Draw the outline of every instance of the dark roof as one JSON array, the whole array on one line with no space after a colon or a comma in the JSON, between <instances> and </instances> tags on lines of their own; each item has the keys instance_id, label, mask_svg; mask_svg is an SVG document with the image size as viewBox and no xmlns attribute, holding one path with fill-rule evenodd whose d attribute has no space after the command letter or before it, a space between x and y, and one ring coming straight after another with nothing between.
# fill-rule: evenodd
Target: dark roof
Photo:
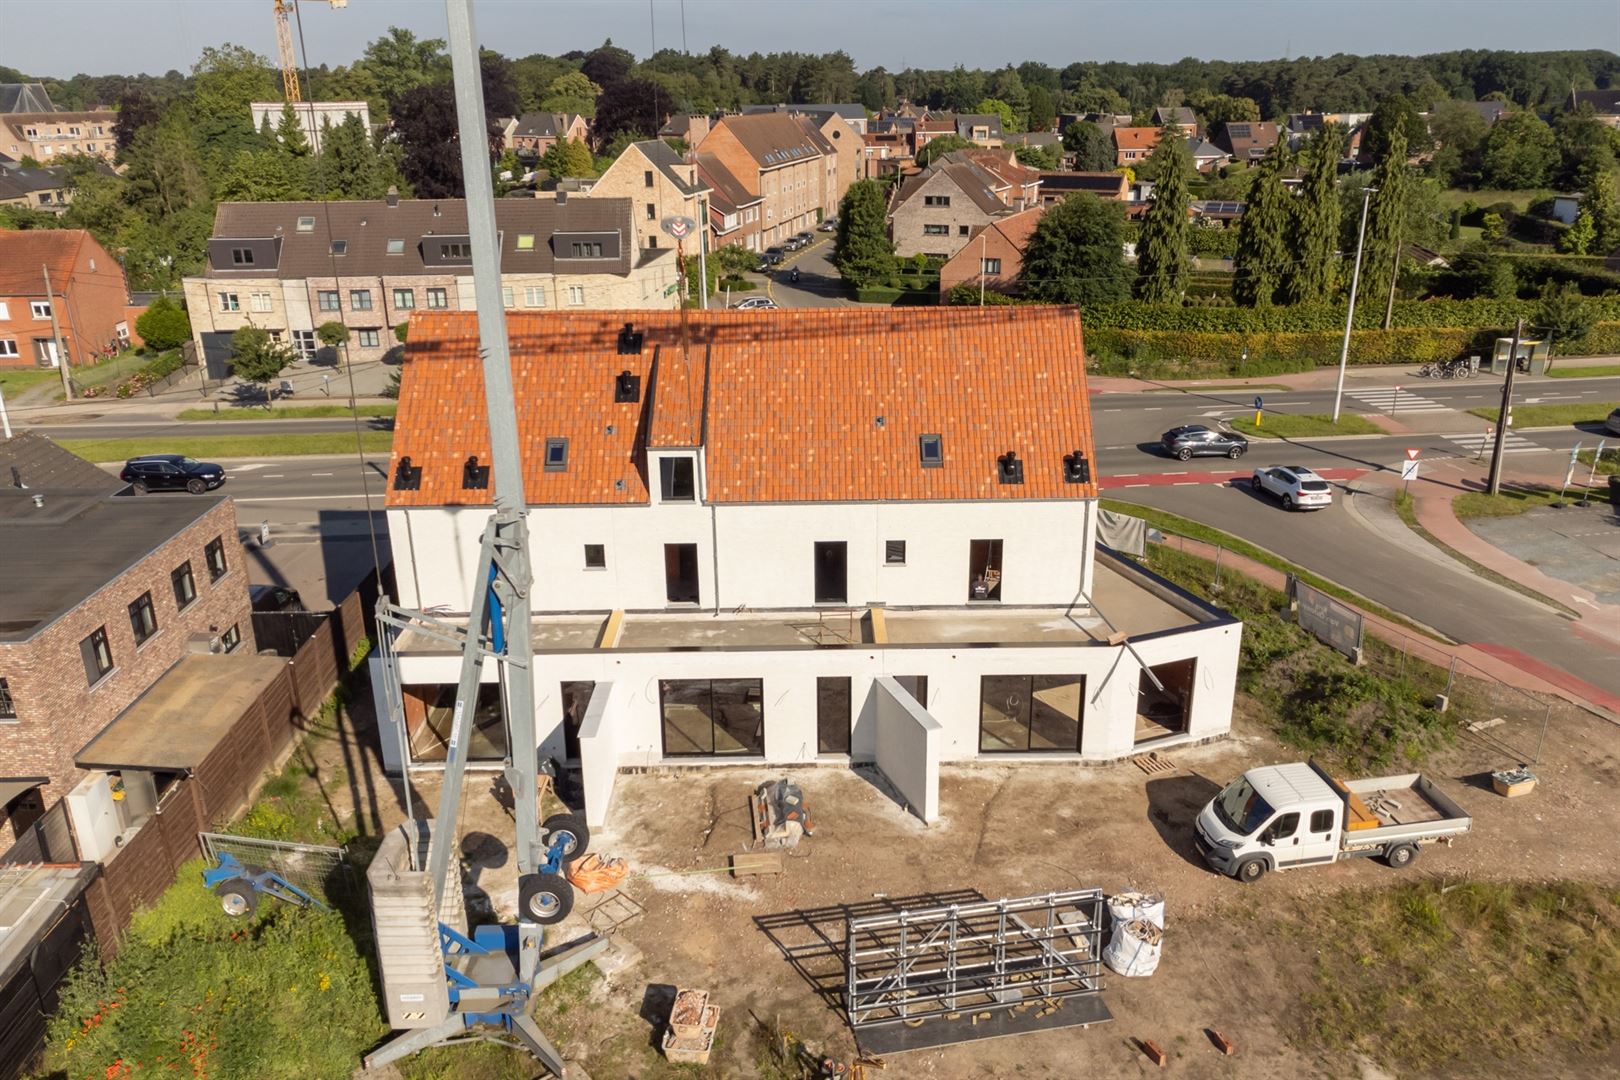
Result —
<instances>
[{"instance_id":1,"label":"dark roof","mask_svg":"<svg viewBox=\"0 0 1620 1080\"><path fill-rule=\"evenodd\" d=\"M1048 146L1061 144L1061 137L1054 132L1026 132L1024 133L1003 133L1003 143L1010 146Z\"/></svg>"},{"instance_id":2,"label":"dark roof","mask_svg":"<svg viewBox=\"0 0 1620 1080\"><path fill-rule=\"evenodd\" d=\"M1169 122L1179 125L1197 125L1197 119L1193 109L1186 106L1157 106L1152 115L1153 122L1160 125Z\"/></svg>"},{"instance_id":3,"label":"dark roof","mask_svg":"<svg viewBox=\"0 0 1620 1080\"><path fill-rule=\"evenodd\" d=\"M576 114L555 112L531 112L518 116L514 136L549 138L560 138L565 135Z\"/></svg>"},{"instance_id":4,"label":"dark roof","mask_svg":"<svg viewBox=\"0 0 1620 1080\"><path fill-rule=\"evenodd\" d=\"M1572 90L1571 107L1578 109L1581 104L1590 104L1596 112L1606 114L1620 113L1620 87L1598 90Z\"/></svg>"},{"instance_id":5,"label":"dark roof","mask_svg":"<svg viewBox=\"0 0 1620 1080\"><path fill-rule=\"evenodd\" d=\"M770 168L820 155L826 143L815 130L791 115L772 112L759 114L725 117L715 126L728 130L761 167Z\"/></svg>"},{"instance_id":6,"label":"dark roof","mask_svg":"<svg viewBox=\"0 0 1620 1080\"><path fill-rule=\"evenodd\" d=\"M972 200L981 211L992 215L1008 211L1009 207L996 196L991 185L992 179L970 161L941 160L932 164L920 172L906 177L893 204L896 209L908 202L927 182L937 176L943 176Z\"/></svg>"},{"instance_id":7,"label":"dark roof","mask_svg":"<svg viewBox=\"0 0 1620 1080\"><path fill-rule=\"evenodd\" d=\"M10 83L0 84L0 113L45 113L55 111L55 107L42 83Z\"/></svg>"},{"instance_id":8,"label":"dark roof","mask_svg":"<svg viewBox=\"0 0 1620 1080\"><path fill-rule=\"evenodd\" d=\"M1002 136L1001 123L1001 117L996 114L958 114L953 117L958 134L967 137L974 125L989 126L991 137L998 137Z\"/></svg>"},{"instance_id":9,"label":"dark roof","mask_svg":"<svg viewBox=\"0 0 1620 1080\"><path fill-rule=\"evenodd\" d=\"M1194 137L1187 140L1190 155L1195 159L1202 157L1223 157L1227 156L1226 152L1219 147L1201 138Z\"/></svg>"},{"instance_id":10,"label":"dark roof","mask_svg":"<svg viewBox=\"0 0 1620 1080\"><path fill-rule=\"evenodd\" d=\"M0 492L0 549L6 585L0 592L0 642L22 642L85 601L223 502L223 495L176 498L132 498L81 488L30 487L27 491L11 488L8 473ZM43 496L44 506L35 506L34 496Z\"/></svg>"},{"instance_id":11,"label":"dark roof","mask_svg":"<svg viewBox=\"0 0 1620 1080\"><path fill-rule=\"evenodd\" d=\"M711 188L711 203L714 209L723 212L732 212L763 201L763 195L753 195L739 179L733 176L715 154L698 152L695 157L699 177Z\"/></svg>"},{"instance_id":12,"label":"dark roof","mask_svg":"<svg viewBox=\"0 0 1620 1080\"><path fill-rule=\"evenodd\" d=\"M1288 115L1287 122L1288 130L1295 133L1307 133L1319 130L1325 125L1325 117L1319 113L1296 113Z\"/></svg>"},{"instance_id":13,"label":"dark roof","mask_svg":"<svg viewBox=\"0 0 1620 1080\"><path fill-rule=\"evenodd\" d=\"M632 143L683 195L691 196L707 189L707 185L701 182L688 183L676 168L687 164L680 155L663 140L646 140Z\"/></svg>"},{"instance_id":14,"label":"dark roof","mask_svg":"<svg viewBox=\"0 0 1620 1080\"><path fill-rule=\"evenodd\" d=\"M10 439L0 438L0 487L13 491L18 480L28 489L71 490L105 493L121 491L126 485L92 463L61 447L48 437L34 432L25 431L14 434Z\"/></svg>"},{"instance_id":15,"label":"dark roof","mask_svg":"<svg viewBox=\"0 0 1620 1080\"><path fill-rule=\"evenodd\" d=\"M799 113L824 118L830 115L836 115L843 119L853 121L866 121L868 114L864 106L857 103L842 103L838 104L785 104L748 106L743 111L744 116L765 113Z\"/></svg>"},{"instance_id":16,"label":"dark roof","mask_svg":"<svg viewBox=\"0 0 1620 1080\"><path fill-rule=\"evenodd\" d=\"M23 169L0 168L0 199L21 198L40 191L53 191L65 188L67 184L61 170L53 168Z\"/></svg>"},{"instance_id":17,"label":"dark roof","mask_svg":"<svg viewBox=\"0 0 1620 1080\"><path fill-rule=\"evenodd\" d=\"M281 248L274 275L283 279L330 278L335 264L329 250L334 239L346 242L346 253L335 260L340 276L405 276L445 272L443 268L426 266L420 242L427 235L466 236L468 229L464 200L401 200L392 208L383 200L319 202L220 203L212 236L217 239L280 238ZM621 238L619 257L589 261L580 272L628 274L633 267L631 200L593 197L560 203L552 198L496 200L496 216L502 244L501 267L507 273L556 273L550 240L555 233L616 232ZM209 269L207 277L268 276L264 266L244 271ZM403 254L387 255L389 239L405 240ZM518 238L524 234L536 237L532 250L517 250ZM306 233L296 229L299 217L313 217L314 227Z\"/></svg>"}]
</instances>

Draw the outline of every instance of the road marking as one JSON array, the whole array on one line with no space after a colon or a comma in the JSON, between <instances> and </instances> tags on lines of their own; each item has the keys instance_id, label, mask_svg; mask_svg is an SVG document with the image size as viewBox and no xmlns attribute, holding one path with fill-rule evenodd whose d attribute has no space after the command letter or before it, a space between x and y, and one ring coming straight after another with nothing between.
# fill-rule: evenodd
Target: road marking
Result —
<instances>
[{"instance_id":1,"label":"road marking","mask_svg":"<svg viewBox=\"0 0 1620 1080\"><path fill-rule=\"evenodd\" d=\"M1148 407L1142 411L1163 411L1163 407Z\"/></svg>"},{"instance_id":2,"label":"road marking","mask_svg":"<svg viewBox=\"0 0 1620 1080\"><path fill-rule=\"evenodd\" d=\"M1349 396L1382 411L1393 413L1449 411L1449 406L1426 398L1402 388L1391 387L1360 389L1348 392Z\"/></svg>"},{"instance_id":3,"label":"road marking","mask_svg":"<svg viewBox=\"0 0 1620 1080\"><path fill-rule=\"evenodd\" d=\"M1128 484L1122 486L1125 488L1143 488L1153 486L1148 484Z\"/></svg>"},{"instance_id":4,"label":"road marking","mask_svg":"<svg viewBox=\"0 0 1620 1080\"><path fill-rule=\"evenodd\" d=\"M367 494L358 490L349 494L335 495L303 496L286 496L236 497L235 501L240 504L251 503L337 501L342 500L363 501ZM380 500L384 497L379 493L374 493L372 497L376 500Z\"/></svg>"},{"instance_id":5,"label":"road marking","mask_svg":"<svg viewBox=\"0 0 1620 1080\"><path fill-rule=\"evenodd\" d=\"M1134 477L1140 475L1139 473L1131 473L1127 474L1114 474L1118 477Z\"/></svg>"},{"instance_id":6,"label":"road marking","mask_svg":"<svg viewBox=\"0 0 1620 1080\"><path fill-rule=\"evenodd\" d=\"M1179 471L1167 471L1162 475L1187 475L1190 470L1181 470Z\"/></svg>"},{"instance_id":7,"label":"road marking","mask_svg":"<svg viewBox=\"0 0 1620 1080\"><path fill-rule=\"evenodd\" d=\"M1200 482L1190 481L1182 481L1176 482L1171 486L1202 486Z\"/></svg>"},{"instance_id":8,"label":"road marking","mask_svg":"<svg viewBox=\"0 0 1620 1080\"><path fill-rule=\"evenodd\" d=\"M309 475L316 477L330 477L335 474L328 472L316 472Z\"/></svg>"},{"instance_id":9,"label":"road marking","mask_svg":"<svg viewBox=\"0 0 1620 1080\"><path fill-rule=\"evenodd\" d=\"M1481 433L1476 435L1449 436L1446 440L1477 456L1492 452L1495 444L1495 436ZM1509 432L1505 438L1504 453L1545 451L1551 449L1535 443L1523 436Z\"/></svg>"}]
</instances>

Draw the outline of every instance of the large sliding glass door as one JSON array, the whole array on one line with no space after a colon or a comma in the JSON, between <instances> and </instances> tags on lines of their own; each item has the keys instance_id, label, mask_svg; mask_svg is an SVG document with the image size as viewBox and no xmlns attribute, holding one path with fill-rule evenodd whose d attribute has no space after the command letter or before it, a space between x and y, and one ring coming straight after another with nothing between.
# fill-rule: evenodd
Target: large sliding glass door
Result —
<instances>
[{"instance_id":1,"label":"large sliding glass door","mask_svg":"<svg viewBox=\"0 0 1620 1080\"><path fill-rule=\"evenodd\" d=\"M1084 679L1081 675L1000 675L981 677L980 751L984 753L1079 752L1081 743Z\"/></svg>"},{"instance_id":2,"label":"large sliding glass door","mask_svg":"<svg viewBox=\"0 0 1620 1080\"><path fill-rule=\"evenodd\" d=\"M763 692L761 679L719 679L715 680L661 680L659 684L664 754L668 756L763 756Z\"/></svg>"}]
</instances>

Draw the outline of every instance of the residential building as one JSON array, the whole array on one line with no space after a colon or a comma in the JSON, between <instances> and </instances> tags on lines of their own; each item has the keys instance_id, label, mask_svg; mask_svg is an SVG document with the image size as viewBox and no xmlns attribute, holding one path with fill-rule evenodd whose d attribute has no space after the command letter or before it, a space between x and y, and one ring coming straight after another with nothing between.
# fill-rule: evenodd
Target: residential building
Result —
<instances>
[{"instance_id":1,"label":"residential building","mask_svg":"<svg viewBox=\"0 0 1620 1080\"><path fill-rule=\"evenodd\" d=\"M1193 109L1187 106L1159 106L1152 113L1152 123L1156 126L1163 127L1168 124L1174 127L1185 136L1191 138L1198 136L1201 132L1201 127Z\"/></svg>"},{"instance_id":2,"label":"residential building","mask_svg":"<svg viewBox=\"0 0 1620 1080\"><path fill-rule=\"evenodd\" d=\"M715 155L698 152L693 155L697 176L711 190L708 198L710 242L711 248L738 244L750 251L763 251L766 245L761 242L765 196L749 191Z\"/></svg>"},{"instance_id":3,"label":"residential building","mask_svg":"<svg viewBox=\"0 0 1620 1080\"><path fill-rule=\"evenodd\" d=\"M513 749L579 764L588 821L606 822L618 769L719 763L875 765L925 821L938 817L938 764L1109 760L1220 736L1229 731L1242 624L1098 545L1100 521L1079 309L1048 306L885 310L698 311L615 315L518 314L509 322L532 561L537 748ZM468 458L488 461L487 427L479 409L444 409L480 379L474 318L449 312L414 322L401 390L388 483L389 534L404 607L467 613L492 491L468 482ZM385 765L408 768L441 754L461 653L440 640L407 631L392 638L370 670L404 708L379 723ZM472 736L471 753L498 767L507 735L496 717ZM410 761L399 761L402 722Z\"/></svg>"},{"instance_id":4,"label":"residential building","mask_svg":"<svg viewBox=\"0 0 1620 1080\"><path fill-rule=\"evenodd\" d=\"M1147 158L1156 146L1162 133L1162 129L1157 127L1135 126L1120 126L1110 129L1116 150L1116 163L1121 166L1132 166Z\"/></svg>"},{"instance_id":5,"label":"residential building","mask_svg":"<svg viewBox=\"0 0 1620 1080\"><path fill-rule=\"evenodd\" d=\"M1040 175L1041 184L1040 193L1041 201L1044 206L1051 206L1077 191L1084 191L1106 200L1125 202L1129 196L1129 182L1124 172L1059 172L1043 171Z\"/></svg>"},{"instance_id":6,"label":"residential building","mask_svg":"<svg viewBox=\"0 0 1620 1080\"><path fill-rule=\"evenodd\" d=\"M318 148L326 131L342 124L349 115L357 115L365 126L368 137L371 131L371 120L368 103L364 101L335 101L313 102L302 101L290 104L305 139L311 147ZM273 131L279 129L288 103L279 101L250 103L251 119L255 131L260 131L267 121Z\"/></svg>"},{"instance_id":7,"label":"residential building","mask_svg":"<svg viewBox=\"0 0 1620 1080\"><path fill-rule=\"evenodd\" d=\"M981 286L990 291L1011 294L1016 292L1024 253L1044 211L1043 205L997 219L971 233L967 243L940 268L940 293L942 300L958 285Z\"/></svg>"},{"instance_id":8,"label":"residential building","mask_svg":"<svg viewBox=\"0 0 1620 1080\"><path fill-rule=\"evenodd\" d=\"M1226 152L1213 144L1198 137L1189 137L1188 142L1188 149L1196 171L1202 174L1211 173L1230 160Z\"/></svg>"},{"instance_id":9,"label":"residential building","mask_svg":"<svg viewBox=\"0 0 1620 1080\"><path fill-rule=\"evenodd\" d=\"M711 121L709 116L693 114L678 114L671 117L660 129L657 134L660 139L679 139L685 142L688 148L694 148L701 143L710 129Z\"/></svg>"},{"instance_id":10,"label":"residential building","mask_svg":"<svg viewBox=\"0 0 1620 1080\"><path fill-rule=\"evenodd\" d=\"M1003 148L1024 147L1056 147L1061 149L1062 143L1061 137L1054 132L1026 132L1022 133L1003 133Z\"/></svg>"},{"instance_id":11,"label":"residential building","mask_svg":"<svg viewBox=\"0 0 1620 1080\"><path fill-rule=\"evenodd\" d=\"M47 91L42 83L0 83L0 113L50 113L56 111Z\"/></svg>"},{"instance_id":12,"label":"residential building","mask_svg":"<svg viewBox=\"0 0 1620 1080\"><path fill-rule=\"evenodd\" d=\"M1241 219L1247 204L1241 201L1221 200L1194 200L1189 203L1189 215L1195 223L1219 227L1235 227L1235 223Z\"/></svg>"},{"instance_id":13,"label":"residential building","mask_svg":"<svg viewBox=\"0 0 1620 1080\"><path fill-rule=\"evenodd\" d=\"M86 773L76 764L75 755L153 686L172 667L192 652L255 652L245 560L232 501L223 495L141 499L118 497L123 484L31 432L0 441L0 551L4 552L6 585L0 592L0 849L71 790ZM123 776L128 798L139 800L166 787L173 777ZM185 728L184 716L175 717L177 730Z\"/></svg>"},{"instance_id":14,"label":"residential building","mask_svg":"<svg viewBox=\"0 0 1620 1080\"><path fill-rule=\"evenodd\" d=\"M866 179L873 179L906 171L915 161L910 134L897 130L878 132L870 131L863 136L861 176Z\"/></svg>"},{"instance_id":15,"label":"residential building","mask_svg":"<svg viewBox=\"0 0 1620 1080\"><path fill-rule=\"evenodd\" d=\"M316 330L327 321L349 326L348 360L376 360L397 346L392 329L419 311L473 309L472 261L463 200L406 200L392 195L380 201L219 203L204 273L183 281L195 342L214 379L227 373L233 331L251 323L294 345L307 360L319 354ZM496 200L504 299L508 309L642 309L675 306L677 275L673 250L643 248L635 209L629 199L575 198L559 191L549 198Z\"/></svg>"},{"instance_id":16,"label":"residential building","mask_svg":"<svg viewBox=\"0 0 1620 1080\"><path fill-rule=\"evenodd\" d=\"M785 113L810 117L817 122L818 127L822 126L829 117L836 117L844 121L860 135L865 135L868 130L868 113L865 107L858 103L836 104L795 104L753 105L743 109L743 115L754 115L764 113Z\"/></svg>"},{"instance_id":17,"label":"residential building","mask_svg":"<svg viewBox=\"0 0 1620 1080\"><path fill-rule=\"evenodd\" d=\"M1236 161L1249 165L1256 163L1278 142L1281 134L1277 124L1273 122L1227 122L1215 141L1216 145Z\"/></svg>"},{"instance_id":18,"label":"residential building","mask_svg":"<svg viewBox=\"0 0 1620 1080\"><path fill-rule=\"evenodd\" d=\"M893 196L889 211L890 232L897 256L908 257L918 254L947 259L962 249L976 230L996 219L1027 207L1028 203L1013 207L1002 201L993 189L994 177L970 160L949 160L957 155L951 153L920 172L905 178Z\"/></svg>"},{"instance_id":19,"label":"residential building","mask_svg":"<svg viewBox=\"0 0 1620 1080\"><path fill-rule=\"evenodd\" d=\"M1434 102L1425 118L1432 122L1433 114L1447 105L1458 104L1466 107L1481 117L1490 126L1492 126L1511 110L1510 103L1502 100L1492 99L1475 101L1450 101ZM1620 99L1620 92L1615 96Z\"/></svg>"},{"instance_id":20,"label":"residential building","mask_svg":"<svg viewBox=\"0 0 1620 1080\"><path fill-rule=\"evenodd\" d=\"M860 142L851 128L849 137L840 139L845 148L836 148L811 118L773 112L749 115L720 117L697 149L706 158L709 170L723 169L733 177L741 189L762 199L763 217L760 223L760 240L768 248L799 232L812 229L825 217L834 215L848 184L839 187L845 175L852 181L861 151ZM847 165L839 159L847 154Z\"/></svg>"},{"instance_id":21,"label":"residential building","mask_svg":"<svg viewBox=\"0 0 1620 1080\"><path fill-rule=\"evenodd\" d=\"M698 176L696 164L685 160L661 139L632 142L581 197L628 199L632 204L642 246L651 249L676 247L676 241L661 230L661 223L667 216L687 217L701 227L708 217L709 185ZM688 254L696 254L697 238L687 242Z\"/></svg>"},{"instance_id":22,"label":"residential building","mask_svg":"<svg viewBox=\"0 0 1620 1080\"><path fill-rule=\"evenodd\" d=\"M31 158L48 166L57 158L75 155L97 156L112 162L116 152L114 129L116 113L110 110L72 112L22 112L0 113L0 151L15 159Z\"/></svg>"},{"instance_id":23,"label":"residential building","mask_svg":"<svg viewBox=\"0 0 1620 1080\"><path fill-rule=\"evenodd\" d=\"M501 121L501 149L513 151L521 158L533 161L559 142L574 141L589 143L589 124L584 116L574 113L550 112L533 112Z\"/></svg>"},{"instance_id":24,"label":"residential building","mask_svg":"<svg viewBox=\"0 0 1620 1080\"><path fill-rule=\"evenodd\" d=\"M862 176L864 141L862 132L840 116L828 114L820 119L817 129L827 147L831 149L834 160L832 169L824 171L824 193L823 204L825 217L836 217L844 194L853 183Z\"/></svg>"},{"instance_id":25,"label":"residential building","mask_svg":"<svg viewBox=\"0 0 1620 1080\"><path fill-rule=\"evenodd\" d=\"M957 127L954 119L948 116L934 116L930 115L913 120L911 129L915 152L919 152L934 139L957 134Z\"/></svg>"},{"instance_id":26,"label":"residential building","mask_svg":"<svg viewBox=\"0 0 1620 1080\"><path fill-rule=\"evenodd\" d=\"M1003 134L1001 118L996 114L957 114L950 118L954 121L955 134L970 141L983 148L998 149L1002 146Z\"/></svg>"},{"instance_id":27,"label":"residential building","mask_svg":"<svg viewBox=\"0 0 1620 1080\"><path fill-rule=\"evenodd\" d=\"M72 192L61 168L24 169L0 166L0 205L10 205L61 214L71 202Z\"/></svg>"},{"instance_id":28,"label":"residential building","mask_svg":"<svg viewBox=\"0 0 1620 1080\"><path fill-rule=\"evenodd\" d=\"M988 187L1004 205L1013 210L1021 210L1039 203L1040 171L1019 164L1013 151L1009 149L997 150L974 149L954 151L939 159L949 163L970 163L983 173Z\"/></svg>"},{"instance_id":29,"label":"residential building","mask_svg":"<svg viewBox=\"0 0 1620 1080\"><path fill-rule=\"evenodd\" d=\"M1572 90L1567 107L1572 111L1577 111L1583 106L1590 106L1599 120L1612 127L1620 127L1620 88L1612 87L1608 89L1596 90Z\"/></svg>"},{"instance_id":30,"label":"residential building","mask_svg":"<svg viewBox=\"0 0 1620 1080\"><path fill-rule=\"evenodd\" d=\"M49 229L17 231L0 230L0 368L59 366L60 359L51 324L53 308L68 362L75 366L93 361L93 352L130 341L129 296L121 263L85 230Z\"/></svg>"}]
</instances>

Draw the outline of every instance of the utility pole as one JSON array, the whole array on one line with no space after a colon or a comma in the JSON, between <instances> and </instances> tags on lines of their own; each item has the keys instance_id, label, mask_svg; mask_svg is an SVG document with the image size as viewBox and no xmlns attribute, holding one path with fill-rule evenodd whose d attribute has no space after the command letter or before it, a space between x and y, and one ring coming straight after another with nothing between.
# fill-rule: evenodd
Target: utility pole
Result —
<instances>
[{"instance_id":1,"label":"utility pole","mask_svg":"<svg viewBox=\"0 0 1620 1080\"><path fill-rule=\"evenodd\" d=\"M700 199L698 225L700 285L699 283L700 305L701 310L708 310L709 296L706 267L707 239L709 217L706 199ZM684 34L684 7L683 9L683 36Z\"/></svg>"},{"instance_id":2,"label":"utility pole","mask_svg":"<svg viewBox=\"0 0 1620 1080\"><path fill-rule=\"evenodd\" d=\"M1356 299L1370 197L1378 189L1369 187L1364 190L1364 199L1358 234L1358 240L1341 353L1332 420L1336 424L1340 418L1350 339Z\"/></svg>"},{"instance_id":3,"label":"utility pole","mask_svg":"<svg viewBox=\"0 0 1620 1080\"><path fill-rule=\"evenodd\" d=\"M1505 442L1509 427L1513 390L1517 368L1517 357L1524 326L1524 318L1519 318L1516 322L1510 350L1509 364L1503 388L1501 408L1496 429L1495 440L1489 474L1488 493L1493 496L1500 494L1502 462L1505 450Z\"/></svg>"},{"instance_id":4,"label":"utility pole","mask_svg":"<svg viewBox=\"0 0 1620 1080\"><path fill-rule=\"evenodd\" d=\"M47 305L49 311L52 330L52 347L55 353L66 400L74 400L74 394L68 369L69 367L67 351L60 332L55 297L52 290L48 265L42 265Z\"/></svg>"}]
</instances>

